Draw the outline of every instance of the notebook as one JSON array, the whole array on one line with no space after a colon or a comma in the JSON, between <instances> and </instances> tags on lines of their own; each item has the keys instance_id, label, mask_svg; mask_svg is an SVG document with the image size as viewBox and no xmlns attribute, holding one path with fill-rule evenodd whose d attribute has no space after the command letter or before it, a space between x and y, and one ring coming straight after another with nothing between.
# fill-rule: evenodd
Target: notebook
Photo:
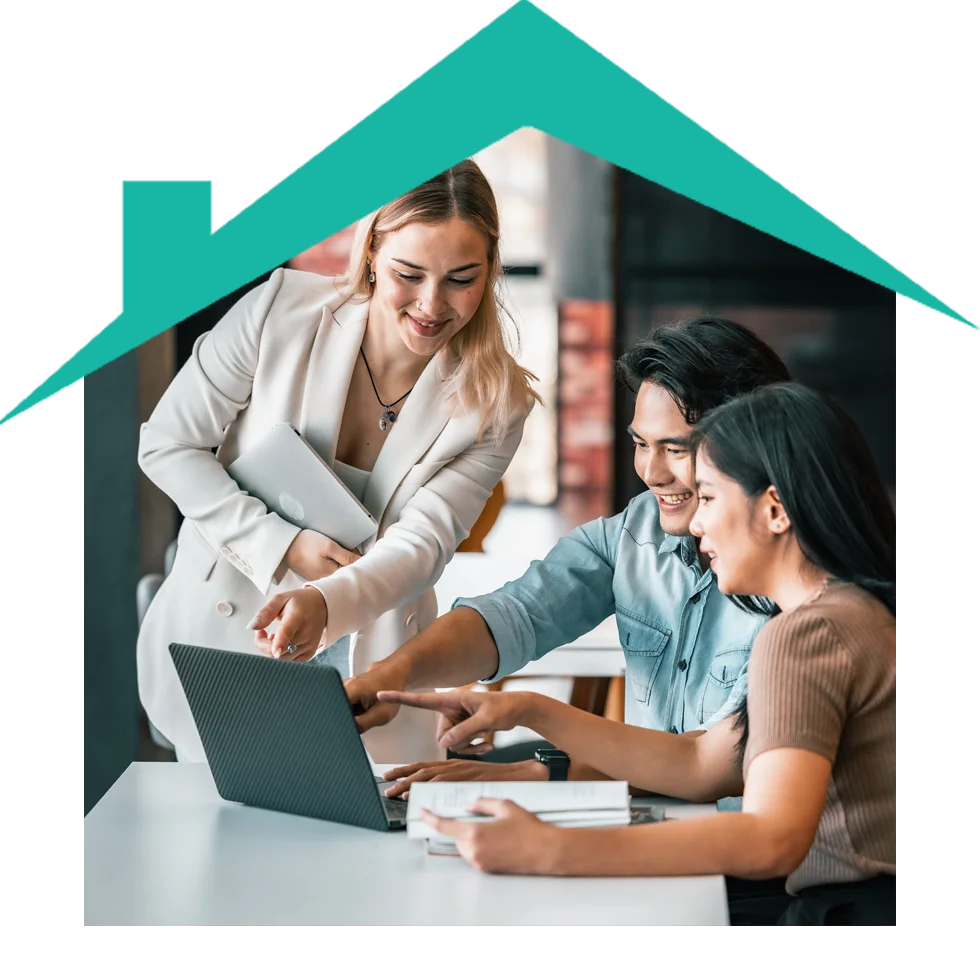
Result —
<instances>
[{"instance_id":1,"label":"notebook","mask_svg":"<svg viewBox=\"0 0 980 980\"><path fill-rule=\"evenodd\" d=\"M245 492L263 501L267 507L285 520L301 528L314 530L329 537L347 550L354 550L377 531L377 520L289 422L281 422L274 426L264 438L228 465L227 472Z\"/></svg>"},{"instance_id":2,"label":"notebook","mask_svg":"<svg viewBox=\"0 0 980 980\"><path fill-rule=\"evenodd\" d=\"M413 784L409 796L407 815L408 837L444 844L452 843L452 838L436 831L421 819L421 809L426 809L437 815L469 822L488 821L493 817L471 813L468 808L479 798L509 799L547 822L566 827L602 827L626 825L631 822L630 797L627 782L619 781L523 782L422 782Z\"/></svg>"}]
</instances>

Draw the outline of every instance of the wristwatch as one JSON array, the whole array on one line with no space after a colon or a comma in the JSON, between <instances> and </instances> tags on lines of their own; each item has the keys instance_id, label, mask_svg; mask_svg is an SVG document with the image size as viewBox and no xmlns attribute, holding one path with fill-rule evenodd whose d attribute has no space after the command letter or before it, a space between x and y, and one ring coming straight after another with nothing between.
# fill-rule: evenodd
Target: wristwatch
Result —
<instances>
[{"instance_id":1,"label":"wristwatch","mask_svg":"<svg viewBox=\"0 0 980 980\"><path fill-rule=\"evenodd\" d=\"M539 749L535 751L535 760L545 765L548 769L549 781L567 781L569 765L569 756L561 750L551 748L549 749Z\"/></svg>"}]
</instances>

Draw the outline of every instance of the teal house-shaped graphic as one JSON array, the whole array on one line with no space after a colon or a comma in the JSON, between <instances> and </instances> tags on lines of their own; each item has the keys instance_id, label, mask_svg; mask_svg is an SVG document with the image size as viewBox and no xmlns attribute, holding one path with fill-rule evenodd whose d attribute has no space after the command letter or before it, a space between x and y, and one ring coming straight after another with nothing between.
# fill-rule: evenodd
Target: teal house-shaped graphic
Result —
<instances>
[{"instance_id":1,"label":"teal house-shaped graphic","mask_svg":"<svg viewBox=\"0 0 980 980\"><path fill-rule=\"evenodd\" d=\"M961 321L966 320L526 0L520 1L212 235L210 182L127 182L123 191L123 312L7 415L9 419L437 173L523 127L533 127ZM472 75L472 65L503 62L510 67L495 83L495 97L480 113L454 120L426 150L392 160L388 147L411 144L418 105L433 105ZM344 187L344 194L324 193L324 188Z\"/></svg>"}]
</instances>

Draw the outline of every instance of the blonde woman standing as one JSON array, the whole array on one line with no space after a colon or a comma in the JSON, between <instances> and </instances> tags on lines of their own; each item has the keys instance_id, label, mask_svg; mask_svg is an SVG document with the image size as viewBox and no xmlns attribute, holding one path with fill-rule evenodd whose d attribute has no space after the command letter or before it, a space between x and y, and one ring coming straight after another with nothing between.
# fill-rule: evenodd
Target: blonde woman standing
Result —
<instances>
[{"instance_id":1,"label":"blonde woman standing","mask_svg":"<svg viewBox=\"0 0 980 980\"><path fill-rule=\"evenodd\" d=\"M349 647L349 667L355 674L388 655L436 617L434 586L459 543L465 538L517 449L534 395L528 374L509 354L496 289L500 272L498 215L492 190L476 163L466 160L388 204L359 223L346 276L335 278L282 269L239 301L196 346L141 431L139 459L145 474L174 500L184 516L174 565L143 621L138 643L139 695L151 721L174 744L179 761L205 761L203 749L167 647L180 642L301 660ZM291 525L238 487L225 468L282 420L296 427L379 521L379 530L355 555L319 533ZM418 709L364 737L368 749L377 760L408 761L437 752L435 720Z\"/></svg>"}]
</instances>

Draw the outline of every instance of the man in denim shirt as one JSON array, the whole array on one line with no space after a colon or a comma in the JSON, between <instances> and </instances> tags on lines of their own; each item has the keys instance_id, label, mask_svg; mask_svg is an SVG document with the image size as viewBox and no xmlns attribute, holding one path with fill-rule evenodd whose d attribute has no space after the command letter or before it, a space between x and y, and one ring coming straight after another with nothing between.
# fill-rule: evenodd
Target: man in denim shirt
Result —
<instances>
[{"instance_id":1,"label":"man in denim shirt","mask_svg":"<svg viewBox=\"0 0 980 980\"><path fill-rule=\"evenodd\" d=\"M398 706L376 701L378 690L404 690L497 680L584 634L614 613L626 659L626 723L665 731L699 734L733 711L744 697L748 651L765 618L720 593L688 530L697 506L688 435L701 414L737 395L790 376L777 355L745 327L717 317L701 316L658 330L619 359L620 375L638 395L629 432L634 442L634 468L650 490L634 498L620 515L584 524L560 540L542 561L534 561L522 577L481 598L458 599L447 613L389 657L346 683L362 731L390 720ZM548 768L534 760L509 764L451 760L398 769L399 792L413 779L548 779ZM571 760L568 779L602 778L602 774ZM479 754L484 746L451 746L455 751ZM444 719L444 729L460 719Z\"/></svg>"}]
</instances>

